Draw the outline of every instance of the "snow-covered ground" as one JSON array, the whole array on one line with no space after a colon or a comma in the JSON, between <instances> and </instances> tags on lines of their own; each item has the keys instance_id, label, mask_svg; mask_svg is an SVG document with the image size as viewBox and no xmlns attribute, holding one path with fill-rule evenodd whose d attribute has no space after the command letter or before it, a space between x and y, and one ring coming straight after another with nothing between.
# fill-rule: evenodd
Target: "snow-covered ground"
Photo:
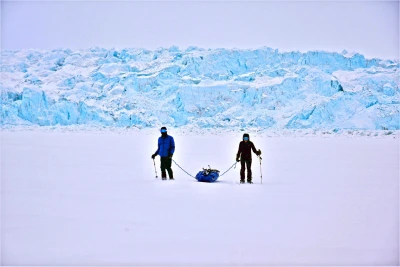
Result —
<instances>
[{"instance_id":1,"label":"snow-covered ground","mask_svg":"<svg viewBox=\"0 0 400 267\"><path fill-rule=\"evenodd\" d=\"M263 151L262 171L264 184L260 184L260 163L254 156L253 167L254 185L238 185L239 165L211 184L197 182L173 164L176 181L163 181L156 179L151 155L156 149L157 131L64 131L59 130L22 130L2 129L1 136L1 235L2 265L281 265L399 265L399 138L394 134L364 135L318 135L297 137L293 135L282 136L250 133L250 139ZM223 172L234 163L236 151L243 132L195 133L178 132L171 129L170 134L175 137L176 146L175 161L193 175L208 165ZM159 161L157 157L157 172L160 177Z\"/></svg>"}]
</instances>

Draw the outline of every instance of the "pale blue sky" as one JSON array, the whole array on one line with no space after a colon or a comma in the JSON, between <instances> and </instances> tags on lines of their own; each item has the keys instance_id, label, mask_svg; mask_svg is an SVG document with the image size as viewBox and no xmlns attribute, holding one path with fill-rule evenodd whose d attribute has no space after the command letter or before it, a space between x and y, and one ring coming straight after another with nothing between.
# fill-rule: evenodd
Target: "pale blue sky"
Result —
<instances>
[{"instance_id":1,"label":"pale blue sky","mask_svg":"<svg viewBox=\"0 0 400 267\"><path fill-rule=\"evenodd\" d=\"M256 48L266 46L286 51L292 50L296 51L323 50L340 52L344 49L359 52L368 57L391 58L399 58L399 1L297 1L241 2L222 1L218 2L204 1L154 1L148 2L74 1L2 1L1 19L2 25L2 49L38 48L43 49L66 48L86 48L96 46L108 48L138 47L152 49L176 45L183 49L191 45L206 48L224 47L229 48Z\"/></svg>"}]
</instances>

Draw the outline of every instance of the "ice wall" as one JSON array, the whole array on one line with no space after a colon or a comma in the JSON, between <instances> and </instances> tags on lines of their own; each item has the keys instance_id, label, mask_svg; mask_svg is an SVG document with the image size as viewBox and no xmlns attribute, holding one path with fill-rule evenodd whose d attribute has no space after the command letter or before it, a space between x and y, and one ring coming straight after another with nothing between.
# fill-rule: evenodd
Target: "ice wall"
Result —
<instances>
[{"instance_id":1,"label":"ice wall","mask_svg":"<svg viewBox=\"0 0 400 267\"><path fill-rule=\"evenodd\" d=\"M296 52L282 52L269 48L253 50L189 48L183 51L176 47L155 50L135 49L109 50L97 47L85 50L55 50L51 51L27 50L1 52L1 125L65 125L80 124L89 125L151 127L163 125L169 126L222 127L254 127L280 129L305 129L399 129L400 122L399 73L399 63L393 60L368 59L359 54L337 53L318 51L304 53Z\"/></svg>"}]
</instances>

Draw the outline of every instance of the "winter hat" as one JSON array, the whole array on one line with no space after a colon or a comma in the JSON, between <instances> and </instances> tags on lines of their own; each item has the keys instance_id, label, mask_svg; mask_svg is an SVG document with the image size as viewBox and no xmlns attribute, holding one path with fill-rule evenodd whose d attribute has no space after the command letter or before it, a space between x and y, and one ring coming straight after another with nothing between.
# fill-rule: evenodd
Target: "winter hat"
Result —
<instances>
[{"instance_id":1,"label":"winter hat","mask_svg":"<svg viewBox=\"0 0 400 267\"><path fill-rule=\"evenodd\" d=\"M249 134L245 133L243 135L243 140L246 136L247 137L249 141L250 139Z\"/></svg>"}]
</instances>

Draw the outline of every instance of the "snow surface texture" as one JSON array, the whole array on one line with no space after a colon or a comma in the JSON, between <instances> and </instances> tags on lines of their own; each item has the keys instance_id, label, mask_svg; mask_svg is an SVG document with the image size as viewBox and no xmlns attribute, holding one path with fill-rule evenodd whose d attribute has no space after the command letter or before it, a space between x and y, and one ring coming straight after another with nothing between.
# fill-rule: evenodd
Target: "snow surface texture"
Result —
<instances>
[{"instance_id":1,"label":"snow surface texture","mask_svg":"<svg viewBox=\"0 0 400 267\"><path fill-rule=\"evenodd\" d=\"M264 184L260 185L260 165L256 157L253 162L253 185L239 185L239 165L213 183L199 183L172 164L176 181L163 181L155 178L153 162L150 157L156 148L159 132L98 132L16 131L2 130L2 181L2 221L2 265L53 266L101 266L140 265L187 266L212 265L337 266L399 266L399 254L399 139L388 136L370 139L364 137L350 138L291 138L287 137L267 138L251 133L251 139L263 152L262 172ZM171 132L176 141L175 161L193 175L208 165L225 172L234 162L241 134L207 135ZM158 156L155 162L160 177Z\"/></svg>"},{"instance_id":2,"label":"snow surface texture","mask_svg":"<svg viewBox=\"0 0 400 267\"><path fill-rule=\"evenodd\" d=\"M318 51L304 53L296 52L281 52L270 48L254 50L220 49L208 50L192 47L182 51L175 47L153 51L142 49L109 50L97 48L73 51L69 49L48 51L28 50L1 52L1 126L26 125L52 126L57 125L89 125L144 128L161 126L195 128L235 128L256 127L260 129L311 129L337 131L345 129L358 130L399 130L400 105L399 82L399 63L391 60L368 59L359 54L337 53Z\"/></svg>"}]
</instances>

